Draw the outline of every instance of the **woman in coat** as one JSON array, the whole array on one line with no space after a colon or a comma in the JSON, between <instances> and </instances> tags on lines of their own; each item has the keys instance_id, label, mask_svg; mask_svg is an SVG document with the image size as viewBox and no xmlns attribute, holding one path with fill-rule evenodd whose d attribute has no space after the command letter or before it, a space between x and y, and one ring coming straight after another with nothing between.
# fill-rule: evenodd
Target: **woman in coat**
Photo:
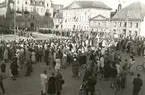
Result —
<instances>
[{"instance_id":1,"label":"woman in coat","mask_svg":"<svg viewBox=\"0 0 145 95\"><path fill-rule=\"evenodd\" d=\"M31 58L34 65L36 63L36 59L35 54L36 54L34 48L32 52L32 57Z\"/></svg>"},{"instance_id":2,"label":"woman in coat","mask_svg":"<svg viewBox=\"0 0 145 95\"><path fill-rule=\"evenodd\" d=\"M56 91L56 80L55 73L50 74L53 75L49 78L48 83L48 94L51 95L55 95Z\"/></svg>"},{"instance_id":3,"label":"woman in coat","mask_svg":"<svg viewBox=\"0 0 145 95\"><path fill-rule=\"evenodd\" d=\"M15 78L18 74L18 70L17 59L15 58L14 57L13 61L10 66L12 77L13 75L12 79L15 80Z\"/></svg>"},{"instance_id":4,"label":"woman in coat","mask_svg":"<svg viewBox=\"0 0 145 95\"><path fill-rule=\"evenodd\" d=\"M56 75L56 88L57 92L56 95L61 95L62 85L63 83L64 85L64 81L62 75L59 71L60 70L57 70Z\"/></svg>"}]
</instances>

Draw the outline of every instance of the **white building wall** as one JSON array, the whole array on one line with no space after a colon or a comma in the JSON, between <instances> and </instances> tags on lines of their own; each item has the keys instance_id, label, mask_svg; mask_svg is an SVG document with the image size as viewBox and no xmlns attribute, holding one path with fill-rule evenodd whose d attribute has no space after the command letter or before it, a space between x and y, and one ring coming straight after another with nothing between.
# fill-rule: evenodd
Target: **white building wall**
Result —
<instances>
[{"instance_id":1,"label":"white building wall","mask_svg":"<svg viewBox=\"0 0 145 95\"><path fill-rule=\"evenodd\" d=\"M51 17L53 17L53 13L52 2L49 0L41 0L46 2L45 3L44 6L37 6L31 5L31 0L15 0L16 8L16 10L18 10L22 11L22 7L24 10L25 11L33 12L36 7L36 11L37 11L39 15L44 16L46 11L48 11L51 15Z\"/></svg>"},{"instance_id":2,"label":"white building wall","mask_svg":"<svg viewBox=\"0 0 145 95\"><path fill-rule=\"evenodd\" d=\"M145 16L143 20L144 21L142 21L140 26L141 30L140 31L140 35L145 37Z\"/></svg>"},{"instance_id":3,"label":"white building wall","mask_svg":"<svg viewBox=\"0 0 145 95\"><path fill-rule=\"evenodd\" d=\"M101 9L103 10L99 9L88 8L84 9L77 9L63 10L63 29L66 29L73 30L74 25L75 26L75 30L80 30L89 31L91 29L89 23L89 19L94 17L100 14L106 17L106 18L110 18L110 10L105 10ZM74 17L78 18L77 19L77 21L74 21Z\"/></svg>"},{"instance_id":4,"label":"white building wall","mask_svg":"<svg viewBox=\"0 0 145 95\"><path fill-rule=\"evenodd\" d=\"M5 8L0 8L0 15L6 17L6 15L7 7L3 7Z\"/></svg>"},{"instance_id":5,"label":"white building wall","mask_svg":"<svg viewBox=\"0 0 145 95\"><path fill-rule=\"evenodd\" d=\"M138 37L140 34L141 26L140 22L141 23L140 21L126 21L128 22L124 21L112 21L111 26L112 24L112 32L118 34L122 34L125 32L122 30L126 30L126 36L133 35L131 36L135 36L137 32ZM126 27L124 26L125 22L127 26Z\"/></svg>"}]
</instances>

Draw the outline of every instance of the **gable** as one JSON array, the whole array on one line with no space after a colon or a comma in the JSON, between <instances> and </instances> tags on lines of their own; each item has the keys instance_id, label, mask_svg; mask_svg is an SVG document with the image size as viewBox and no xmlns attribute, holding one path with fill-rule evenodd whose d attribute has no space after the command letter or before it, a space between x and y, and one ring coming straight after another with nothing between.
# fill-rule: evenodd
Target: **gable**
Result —
<instances>
[{"instance_id":1,"label":"gable","mask_svg":"<svg viewBox=\"0 0 145 95\"><path fill-rule=\"evenodd\" d=\"M73 8L71 9L76 8L80 8L80 7L77 3L73 3L69 8Z\"/></svg>"},{"instance_id":2,"label":"gable","mask_svg":"<svg viewBox=\"0 0 145 95\"><path fill-rule=\"evenodd\" d=\"M103 20L103 21L108 19L104 17L105 16L99 15L89 20L93 20L91 21L96 20L94 21L99 20L97 21Z\"/></svg>"},{"instance_id":3,"label":"gable","mask_svg":"<svg viewBox=\"0 0 145 95\"><path fill-rule=\"evenodd\" d=\"M75 2L70 6L69 5L70 10L72 8L80 8L80 6L76 3Z\"/></svg>"}]
</instances>

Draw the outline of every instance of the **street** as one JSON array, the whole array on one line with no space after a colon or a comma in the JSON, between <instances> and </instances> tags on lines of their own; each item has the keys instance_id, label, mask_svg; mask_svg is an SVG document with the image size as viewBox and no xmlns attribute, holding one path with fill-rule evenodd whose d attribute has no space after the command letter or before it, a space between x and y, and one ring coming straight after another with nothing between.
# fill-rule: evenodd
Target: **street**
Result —
<instances>
[{"instance_id":1,"label":"street","mask_svg":"<svg viewBox=\"0 0 145 95\"><path fill-rule=\"evenodd\" d=\"M6 90L6 95L40 95L41 86L40 81L40 75L43 71L45 67L45 63L38 63L33 65L34 70L31 76L29 77L25 77L25 69L20 70L19 73L19 77L14 81L9 78L8 77L5 81L4 79L4 86ZM79 87L81 83L83 74L83 70L81 70L81 75L80 79L74 78L72 78L72 74L71 67L69 67L66 69L61 70L61 72L65 81L65 85L64 83L63 88L62 95L77 95L78 91L79 91ZM99 80L99 78L96 87L100 89L101 93L101 95L113 95L114 90L110 88L109 81ZM127 85L125 89L123 91L123 95L131 95L132 93L133 86L132 83L133 78L137 76L136 75L132 76L128 75L127 80ZM140 57L136 57L135 60L136 60L136 64L138 64L144 59ZM141 76L143 80L144 82L145 80L145 72L141 72ZM141 91L140 94L140 95L144 95L145 91L144 92L145 86L143 86ZM7 76L9 76L9 62L7 65ZM123 59L126 58L130 58L125 54L122 55ZM138 72L134 69L134 70L136 73ZM121 95L121 93L117 94L120 95ZM51 71L47 72L50 73Z\"/></svg>"}]
</instances>

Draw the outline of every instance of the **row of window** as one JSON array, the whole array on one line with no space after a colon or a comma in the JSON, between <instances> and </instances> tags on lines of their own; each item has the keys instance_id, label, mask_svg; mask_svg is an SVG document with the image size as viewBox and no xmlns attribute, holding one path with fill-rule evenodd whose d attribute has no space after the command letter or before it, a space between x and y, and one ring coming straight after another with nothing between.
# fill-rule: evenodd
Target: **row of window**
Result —
<instances>
[{"instance_id":1,"label":"row of window","mask_svg":"<svg viewBox=\"0 0 145 95\"><path fill-rule=\"evenodd\" d=\"M106 23L104 22L95 21L91 21L91 25L98 25L96 26L106 25Z\"/></svg>"},{"instance_id":2,"label":"row of window","mask_svg":"<svg viewBox=\"0 0 145 95\"><path fill-rule=\"evenodd\" d=\"M34 7L31 7L31 10L30 7L26 7L25 6L24 11L33 11L36 9ZM38 12L44 12L45 11L44 8L36 8L37 13ZM18 11L22 11L22 7L21 9L18 5L17 10Z\"/></svg>"},{"instance_id":3,"label":"row of window","mask_svg":"<svg viewBox=\"0 0 145 95\"><path fill-rule=\"evenodd\" d=\"M73 16L69 16L67 17L65 22L87 22L89 18L90 17L82 16L77 16L79 17Z\"/></svg>"},{"instance_id":4,"label":"row of window","mask_svg":"<svg viewBox=\"0 0 145 95\"><path fill-rule=\"evenodd\" d=\"M123 27L127 27L127 22L123 23L119 22L120 23L114 22L114 27L118 27L116 26ZM128 26L129 28L133 28L133 23L131 22L130 21L128 25L130 26ZM139 24L137 23L135 23L135 28L138 28L139 26Z\"/></svg>"},{"instance_id":5,"label":"row of window","mask_svg":"<svg viewBox=\"0 0 145 95\"><path fill-rule=\"evenodd\" d=\"M129 30L128 34L129 32L129 35L138 35L138 31L133 31ZM123 34L127 35L126 34L126 31L123 30ZM115 28L114 31L115 35L117 31Z\"/></svg>"},{"instance_id":6,"label":"row of window","mask_svg":"<svg viewBox=\"0 0 145 95\"><path fill-rule=\"evenodd\" d=\"M79 25L74 25L73 28L73 30L88 30L89 28L89 26ZM72 25L65 25L65 28L71 29L72 27Z\"/></svg>"},{"instance_id":7,"label":"row of window","mask_svg":"<svg viewBox=\"0 0 145 95\"><path fill-rule=\"evenodd\" d=\"M36 2L31 0L31 2L25 1L26 6L27 5L31 4L36 5L38 3ZM45 2L40 2L39 4L42 6L46 5L45 4ZM19 0L17 2L17 4L20 4ZM49 6L48 2L47 5L48 6Z\"/></svg>"}]
</instances>

